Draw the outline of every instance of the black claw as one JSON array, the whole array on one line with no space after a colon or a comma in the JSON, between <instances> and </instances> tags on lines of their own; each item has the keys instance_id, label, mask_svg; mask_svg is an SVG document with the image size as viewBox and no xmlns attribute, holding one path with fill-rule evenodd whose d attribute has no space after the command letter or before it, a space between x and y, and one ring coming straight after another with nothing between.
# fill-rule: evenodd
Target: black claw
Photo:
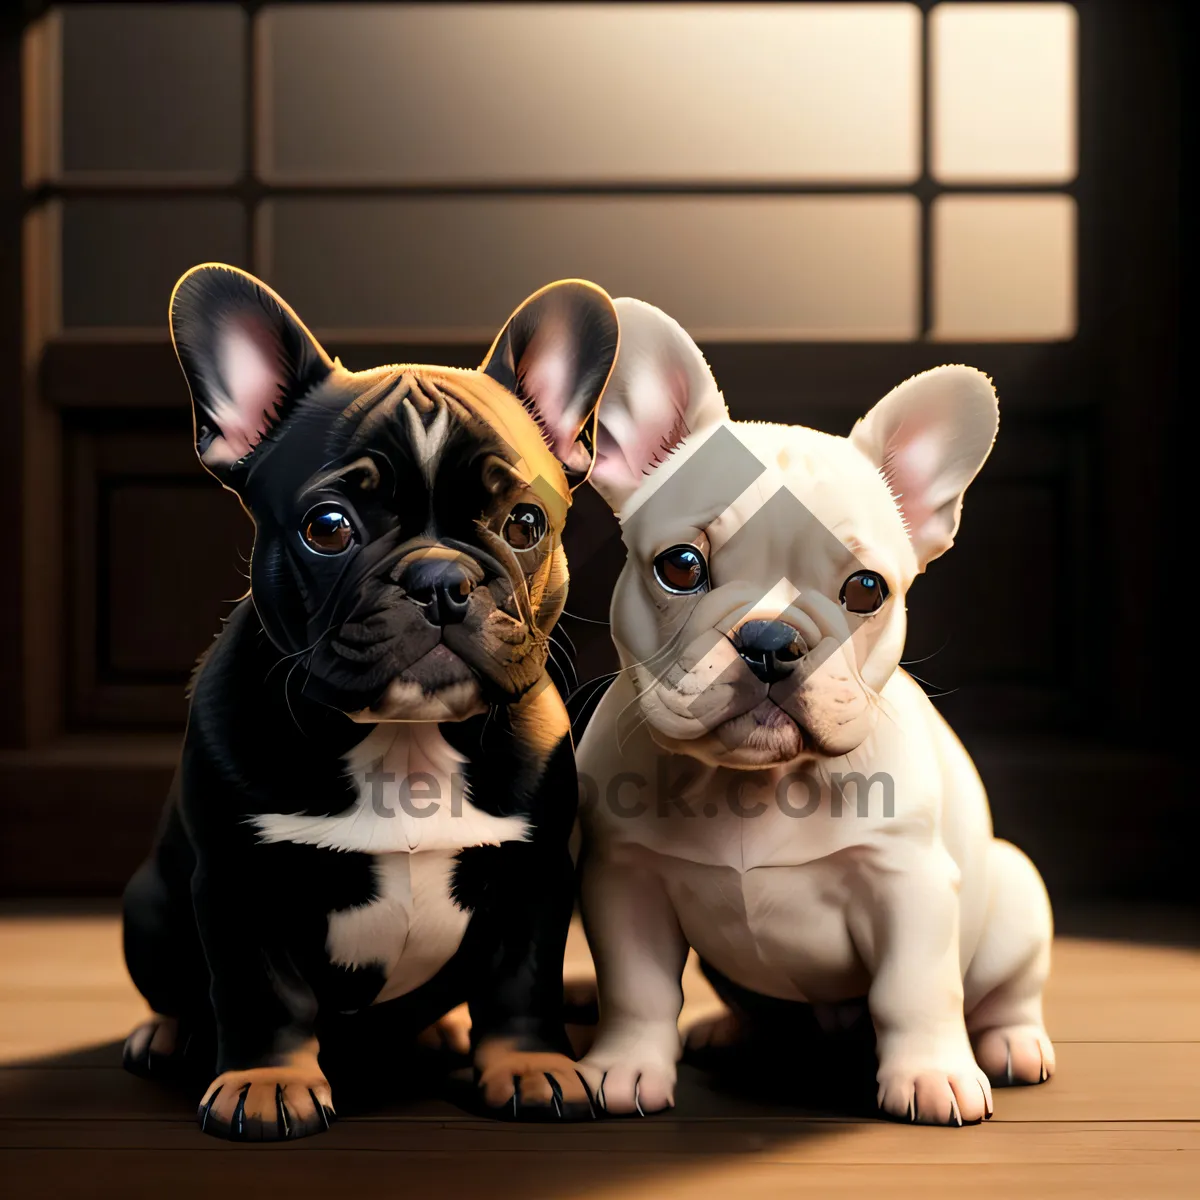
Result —
<instances>
[{"instance_id":1,"label":"black claw","mask_svg":"<svg viewBox=\"0 0 1200 1200\"><path fill-rule=\"evenodd\" d=\"M244 1106L246 1097L251 1085L246 1083L241 1090L231 1123L231 1137L237 1139L244 1139L246 1135L245 1125L246 1119Z\"/></svg>"},{"instance_id":2,"label":"black claw","mask_svg":"<svg viewBox=\"0 0 1200 1200\"><path fill-rule=\"evenodd\" d=\"M606 1110L605 1085L607 1077L607 1071L604 1071L601 1080L597 1097L601 1108Z\"/></svg>"},{"instance_id":3,"label":"black claw","mask_svg":"<svg viewBox=\"0 0 1200 1200\"><path fill-rule=\"evenodd\" d=\"M201 1130L206 1132L207 1123L212 1106L218 1096L222 1090L223 1085L219 1085L213 1092L204 1106L201 1111L200 1118Z\"/></svg>"},{"instance_id":4,"label":"black claw","mask_svg":"<svg viewBox=\"0 0 1200 1200\"><path fill-rule=\"evenodd\" d=\"M330 1119L329 1112L323 1104L319 1102L313 1089L309 1088L308 1091L316 1111L320 1116L325 1130L328 1131L331 1123Z\"/></svg>"},{"instance_id":5,"label":"black claw","mask_svg":"<svg viewBox=\"0 0 1200 1200\"><path fill-rule=\"evenodd\" d=\"M513 1095L512 1100L513 1118L517 1119L520 1109L520 1080L518 1076L513 1076Z\"/></svg>"},{"instance_id":6,"label":"black claw","mask_svg":"<svg viewBox=\"0 0 1200 1200\"><path fill-rule=\"evenodd\" d=\"M284 1102L282 1085L276 1084L276 1101L278 1130L282 1138L287 1139L291 1134L287 1108Z\"/></svg>"},{"instance_id":7,"label":"black claw","mask_svg":"<svg viewBox=\"0 0 1200 1200\"><path fill-rule=\"evenodd\" d=\"M591 1090L585 1078L579 1072L575 1072L584 1090L587 1099L590 1115L592 1119L597 1119L597 1106L596 1099Z\"/></svg>"},{"instance_id":8,"label":"black claw","mask_svg":"<svg viewBox=\"0 0 1200 1200\"><path fill-rule=\"evenodd\" d=\"M552 1091L552 1103L556 1117L561 1119L563 1115L564 1096L561 1087L552 1074L548 1073L544 1073Z\"/></svg>"}]
</instances>

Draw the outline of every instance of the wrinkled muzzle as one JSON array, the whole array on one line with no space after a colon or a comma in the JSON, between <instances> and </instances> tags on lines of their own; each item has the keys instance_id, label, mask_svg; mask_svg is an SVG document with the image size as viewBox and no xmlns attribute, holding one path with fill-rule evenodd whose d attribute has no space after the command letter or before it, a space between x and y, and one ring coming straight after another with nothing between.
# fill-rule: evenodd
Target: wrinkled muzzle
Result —
<instances>
[{"instance_id":1,"label":"wrinkled muzzle","mask_svg":"<svg viewBox=\"0 0 1200 1200\"><path fill-rule=\"evenodd\" d=\"M873 728L877 710L857 659L860 648L865 654L865 638L855 634L842 607L817 594L777 607L752 602L730 607L726 588L700 598L687 622L656 657L633 668L641 712L660 742L714 764L753 767L786 763L807 754L842 755L859 746Z\"/></svg>"},{"instance_id":2,"label":"wrinkled muzzle","mask_svg":"<svg viewBox=\"0 0 1200 1200\"><path fill-rule=\"evenodd\" d=\"M457 543L420 541L401 546L342 584L339 607L346 613L311 650L306 694L365 719L458 719L497 703L507 703L525 693L541 675L547 656L546 640L525 616L529 597L520 569L483 550Z\"/></svg>"}]
</instances>

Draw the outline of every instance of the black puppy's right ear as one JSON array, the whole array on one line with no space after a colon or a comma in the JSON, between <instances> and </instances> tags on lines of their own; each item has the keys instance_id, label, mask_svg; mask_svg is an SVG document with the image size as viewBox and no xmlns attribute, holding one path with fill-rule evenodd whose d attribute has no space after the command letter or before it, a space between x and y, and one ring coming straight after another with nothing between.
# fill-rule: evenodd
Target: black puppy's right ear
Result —
<instances>
[{"instance_id":1,"label":"black puppy's right ear","mask_svg":"<svg viewBox=\"0 0 1200 1200\"><path fill-rule=\"evenodd\" d=\"M286 419L295 403L331 372L334 364L293 311L268 287L244 271L222 264L209 263L192 268L177 283L171 297L170 319L173 342L192 395L196 449L203 465L224 483L229 485L265 436Z\"/></svg>"}]
</instances>

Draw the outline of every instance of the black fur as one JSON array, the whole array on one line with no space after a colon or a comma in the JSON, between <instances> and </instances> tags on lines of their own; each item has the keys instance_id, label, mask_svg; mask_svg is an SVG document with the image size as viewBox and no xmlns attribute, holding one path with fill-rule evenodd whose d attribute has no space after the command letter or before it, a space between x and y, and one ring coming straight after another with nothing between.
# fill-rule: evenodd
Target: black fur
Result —
<instances>
[{"instance_id":1,"label":"black fur","mask_svg":"<svg viewBox=\"0 0 1200 1200\"><path fill-rule=\"evenodd\" d=\"M125 952L134 982L157 1013L178 1019L208 1076L276 1065L315 1036L325 1057L363 1021L372 1054L391 1052L461 1001L470 1003L474 1043L505 1038L526 1049L571 1053L562 1028L562 957L574 891L568 848L578 786L564 711L559 735L531 737L521 712L563 712L546 672L548 628L528 628L521 600L563 552L553 520L542 548L516 557L496 541L507 512L539 494L518 476L498 485L487 464L520 457L437 368L385 368L356 375L331 362L291 311L257 280L228 268L206 266L184 276L172 304L173 333L194 400L197 450L210 470L240 497L256 524L251 595L239 603L193 677L185 745L154 850L125 891ZM335 965L326 950L330 914L370 903L378 894L372 854L262 840L252 818L265 814L337 815L359 802L342 758L376 726L360 716L384 703L397 677L429 696L456 682L478 688L479 711L438 725L446 742L465 757L471 804L488 814L527 818L528 840L466 848L458 853L450 894L471 917L459 948L426 984L371 1009L386 979L380 968ZM581 424L597 403L616 352L615 316L604 293L570 284L580 332L574 405ZM263 352L275 385L251 448L233 457L228 401L239 389L221 339L244 326ZM434 622L417 586L448 562L472 615L452 625ZM321 555L304 543L307 515L324 503L348 515L355 539L345 554ZM448 424L433 474L422 465L412 412L428 430L437 418ZM500 646L489 631L524 629L524 640ZM537 405L539 397L509 395L513 405ZM290 1128L280 1099L279 1137Z\"/></svg>"}]
</instances>

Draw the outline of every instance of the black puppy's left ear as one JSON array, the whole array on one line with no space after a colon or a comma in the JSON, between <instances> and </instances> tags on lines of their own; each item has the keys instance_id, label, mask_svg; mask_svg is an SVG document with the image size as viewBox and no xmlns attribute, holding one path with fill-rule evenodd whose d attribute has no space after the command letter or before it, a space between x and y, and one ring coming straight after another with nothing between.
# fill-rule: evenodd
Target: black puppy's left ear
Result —
<instances>
[{"instance_id":1,"label":"black puppy's left ear","mask_svg":"<svg viewBox=\"0 0 1200 1200\"><path fill-rule=\"evenodd\" d=\"M288 416L295 403L331 372L334 364L289 306L267 286L244 271L222 264L209 263L192 268L177 283L171 298L170 317L173 343L192 394L196 449L204 467L231 487L239 466L248 461L256 446Z\"/></svg>"},{"instance_id":2,"label":"black puppy's left ear","mask_svg":"<svg viewBox=\"0 0 1200 1200\"><path fill-rule=\"evenodd\" d=\"M573 489L586 480L594 459L596 410L616 360L620 326L613 302L603 289L587 281L570 279L552 283L532 295L512 314L479 369L516 394L538 422L551 450L562 464Z\"/></svg>"}]
</instances>

